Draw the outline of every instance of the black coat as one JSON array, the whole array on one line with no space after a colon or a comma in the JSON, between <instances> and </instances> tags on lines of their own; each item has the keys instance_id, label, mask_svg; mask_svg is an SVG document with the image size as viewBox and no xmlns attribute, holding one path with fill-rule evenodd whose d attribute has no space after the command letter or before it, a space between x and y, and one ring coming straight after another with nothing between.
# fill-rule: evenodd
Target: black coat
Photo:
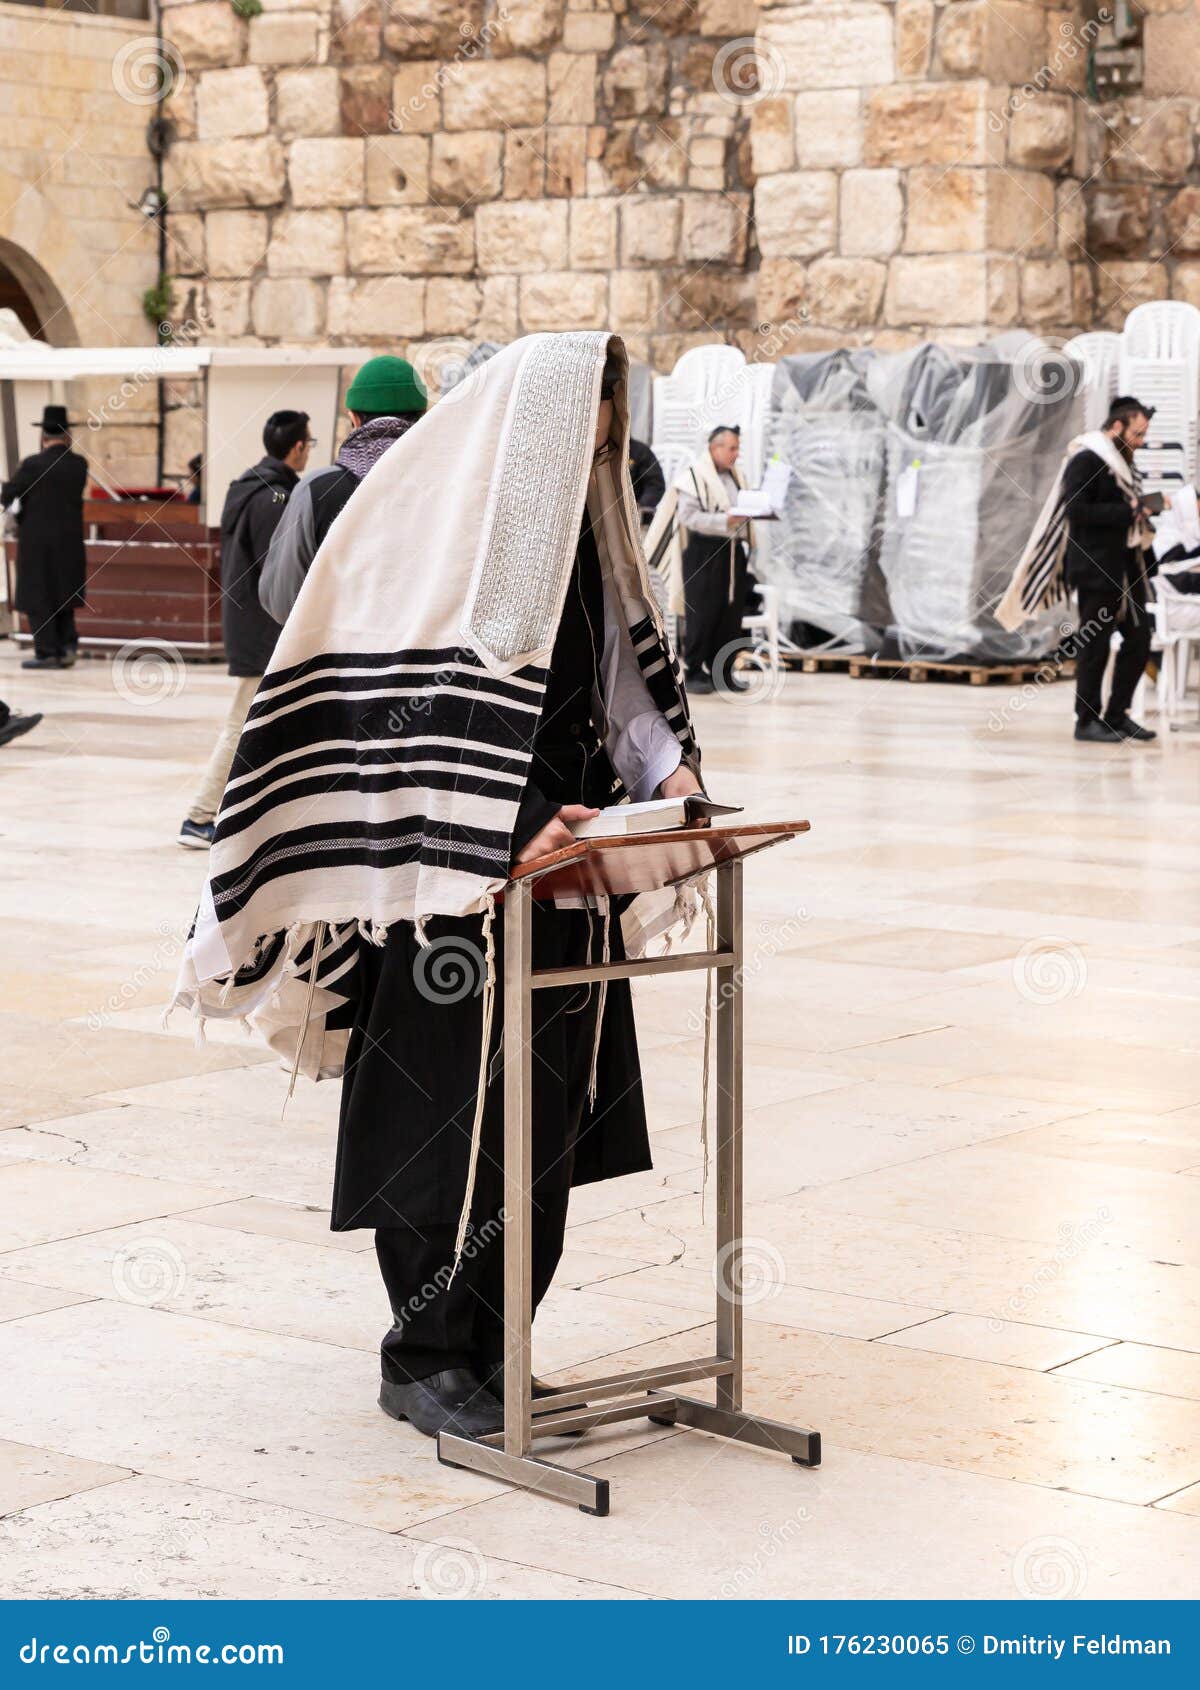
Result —
<instances>
[{"instance_id":1,"label":"black coat","mask_svg":"<svg viewBox=\"0 0 1200 1690\"><path fill-rule=\"evenodd\" d=\"M1140 549L1129 546L1128 536L1134 520L1133 506L1110 469L1099 455L1085 448L1070 457L1064 475L1063 488L1069 532L1065 557L1066 581L1071 588L1088 592L1119 591L1144 572Z\"/></svg>"},{"instance_id":2,"label":"black coat","mask_svg":"<svg viewBox=\"0 0 1200 1690\"><path fill-rule=\"evenodd\" d=\"M32 626L39 626L61 609L85 604L85 563L83 505L87 476L86 460L67 446L52 446L22 461L13 477L0 487L0 501L6 508L19 497L16 609L27 615Z\"/></svg>"},{"instance_id":3,"label":"black coat","mask_svg":"<svg viewBox=\"0 0 1200 1690\"><path fill-rule=\"evenodd\" d=\"M270 543L298 475L287 464L267 456L231 484L221 516L222 625L230 675L255 678L264 674L281 629L259 603L259 577Z\"/></svg>"},{"instance_id":4,"label":"black coat","mask_svg":"<svg viewBox=\"0 0 1200 1690\"><path fill-rule=\"evenodd\" d=\"M652 516L666 492L664 473L659 462L650 446L636 439L630 439L630 470L632 483L638 508L644 517Z\"/></svg>"}]
</instances>

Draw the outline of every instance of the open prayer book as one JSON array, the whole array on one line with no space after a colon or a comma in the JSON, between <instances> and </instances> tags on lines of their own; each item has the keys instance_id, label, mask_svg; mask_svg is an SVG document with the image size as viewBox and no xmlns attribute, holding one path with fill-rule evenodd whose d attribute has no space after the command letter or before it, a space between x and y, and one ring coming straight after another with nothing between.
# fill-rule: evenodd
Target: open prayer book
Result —
<instances>
[{"instance_id":1,"label":"open prayer book","mask_svg":"<svg viewBox=\"0 0 1200 1690\"><path fill-rule=\"evenodd\" d=\"M729 514L738 517L765 519L778 517L783 506L791 473L790 467L776 454L767 465L760 489L741 489Z\"/></svg>"},{"instance_id":2,"label":"open prayer book","mask_svg":"<svg viewBox=\"0 0 1200 1690\"><path fill-rule=\"evenodd\" d=\"M572 824L571 830L576 838L616 837L686 826L696 826L715 817L740 813L742 807L717 803L702 794L690 794L686 798L653 800L604 807L593 819Z\"/></svg>"}]
</instances>

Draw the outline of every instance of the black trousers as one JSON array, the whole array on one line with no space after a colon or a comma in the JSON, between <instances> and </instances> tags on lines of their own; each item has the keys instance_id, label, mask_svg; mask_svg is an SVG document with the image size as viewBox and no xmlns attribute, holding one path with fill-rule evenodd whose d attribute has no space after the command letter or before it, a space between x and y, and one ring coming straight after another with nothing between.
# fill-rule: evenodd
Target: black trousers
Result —
<instances>
[{"instance_id":1,"label":"black trousers","mask_svg":"<svg viewBox=\"0 0 1200 1690\"><path fill-rule=\"evenodd\" d=\"M684 653L686 673L693 676L711 669L723 648L740 638L749 582L748 552L742 541L732 543L722 538L694 535L685 546L682 563L685 610Z\"/></svg>"},{"instance_id":2,"label":"black trousers","mask_svg":"<svg viewBox=\"0 0 1200 1690\"><path fill-rule=\"evenodd\" d=\"M475 1219L457 1274L453 1275L455 1227L425 1226L420 1234L403 1227L378 1228L375 1234L376 1254L393 1313L393 1325L381 1344L381 1373L386 1382L413 1382L450 1368L472 1367L485 1382L501 1369L504 1345L504 1233L499 1204L482 1221ZM573 1158L569 1150L535 1179L532 1196L532 1308L535 1312L550 1286L561 1256L566 1225Z\"/></svg>"},{"instance_id":3,"label":"black trousers","mask_svg":"<svg viewBox=\"0 0 1200 1690\"><path fill-rule=\"evenodd\" d=\"M40 658L58 658L73 654L77 648L78 640L75 623L75 613L72 604L50 613L39 623L30 618L36 656Z\"/></svg>"},{"instance_id":4,"label":"black trousers","mask_svg":"<svg viewBox=\"0 0 1200 1690\"><path fill-rule=\"evenodd\" d=\"M1104 720L1115 724L1127 714L1135 691L1144 672L1151 648L1153 630L1141 582L1131 583L1124 593L1112 587L1101 590L1079 588L1079 632L1075 639L1076 663L1076 714L1078 721ZM1102 702L1102 685L1114 633L1120 633L1120 646L1114 663L1108 704Z\"/></svg>"}]
</instances>

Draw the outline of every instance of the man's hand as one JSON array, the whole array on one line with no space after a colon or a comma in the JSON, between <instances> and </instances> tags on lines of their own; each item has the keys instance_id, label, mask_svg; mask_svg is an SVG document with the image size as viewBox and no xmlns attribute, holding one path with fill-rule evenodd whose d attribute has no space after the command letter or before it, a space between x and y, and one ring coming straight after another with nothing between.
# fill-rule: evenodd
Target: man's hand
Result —
<instances>
[{"instance_id":1,"label":"man's hand","mask_svg":"<svg viewBox=\"0 0 1200 1690\"><path fill-rule=\"evenodd\" d=\"M702 792L702 786L696 775L688 765L681 761L678 767L660 783L659 791L662 798L684 798L689 795Z\"/></svg>"},{"instance_id":2,"label":"man's hand","mask_svg":"<svg viewBox=\"0 0 1200 1690\"><path fill-rule=\"evenodd\" d=\"M519 864L542 857L572 844L574 837L569 824L590 820L599 815L599 810L579 804L569 804L561 807L556 815L535 834L516 856L515 862Z\"/></svg>"},{"instance_id":3,"label":"man's hand","mask_svg":"<svg viewBox=\"0 0 1200 1690\"><path fill-rule=\"evenodd\" d=\"M731 514L727 518L727 528L731 531L735 531L750 520L747 518L738 516Z\"/></svg>"}]
</instances>

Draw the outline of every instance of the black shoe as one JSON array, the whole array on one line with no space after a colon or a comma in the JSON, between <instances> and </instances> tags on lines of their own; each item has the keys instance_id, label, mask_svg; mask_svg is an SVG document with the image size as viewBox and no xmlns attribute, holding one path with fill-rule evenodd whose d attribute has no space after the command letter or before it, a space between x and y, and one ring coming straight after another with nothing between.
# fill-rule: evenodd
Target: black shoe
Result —
<instances>
[{"instance_id":1,"label":"black shoe","mask_svg":"<svg viewBox=\"0 0 1200 1690\"><path fill-rule=\"evenodd\" d=\"M213 843L215 832L214 822L197 823L185 818L178 835L178 843L189 848L208 849Z\"/></svg>"},{"instance_id":2,"label":"black shoe","mask_svg":"<svg viewBox=\"0 0 1200 1690\"><path fill-rule=\"evenodd\" d=\"M478 1437L503 1430L503 1410L498 1401L470 1369L456 1368L438 1373L418 1382L396 1383L381 1381L379 1403L384 1412L396 1420L409 1421L419 1432L431 1437L443 1430L458 1436Z\"/></svg>"},{"instance_id":3,"label":"black shoe","mask_svg":"<svg viewBox=\"0 0 1200 1690\"><path fill-rule=\"evenodd\" d=\"M713 694L716 689L710 676L702 672L686 678L686 689L689 694L694 695Z\"/></svg>"},{"instance_id":4,"label":"black shoe","mask_svg":"<svg viewBox=\"0 0 1200 1690\"><path fill-rule=\"evenodd\" d=\"M0 745L6 744L28 732L42 720L42 712L26 715L11 714L0 728Z\"/></svg>"},{"instance_id":5,"label":"black shoe","mask_svg":"<svg viewBox=\"0 0 1200 1690\"><path fill-rule=\"evenodd\" d=\"M1143 742L1154 741L1157 737L1156 732L1148 729L1137 722L1126 714L1113 723L1107 724L1119 739Z\"/></svg>"},{"instance_id":6,"label":"black shoe","mask_svg":"<svg viewBox=\"0 0 1200 1690\"><path fill-rule=\"evenodd\" d=\"M1122 737L1112 726L1102 720L1095 719L1084 721L1077 721L1074 732L1074 738L1078 741L1111 744L1119 743Z\"/></svg>"},{"instance_id":7,"label":"black shoe","mask_svg":"<svg viewBox=\"0 0 1200 1690\"><path fill-rule=\"evenodd\" d=\"M35 656L22 661L21 668L27 670L56 670L65 666L62 660L55 656Z\"/></svg>"}]
</instances>

